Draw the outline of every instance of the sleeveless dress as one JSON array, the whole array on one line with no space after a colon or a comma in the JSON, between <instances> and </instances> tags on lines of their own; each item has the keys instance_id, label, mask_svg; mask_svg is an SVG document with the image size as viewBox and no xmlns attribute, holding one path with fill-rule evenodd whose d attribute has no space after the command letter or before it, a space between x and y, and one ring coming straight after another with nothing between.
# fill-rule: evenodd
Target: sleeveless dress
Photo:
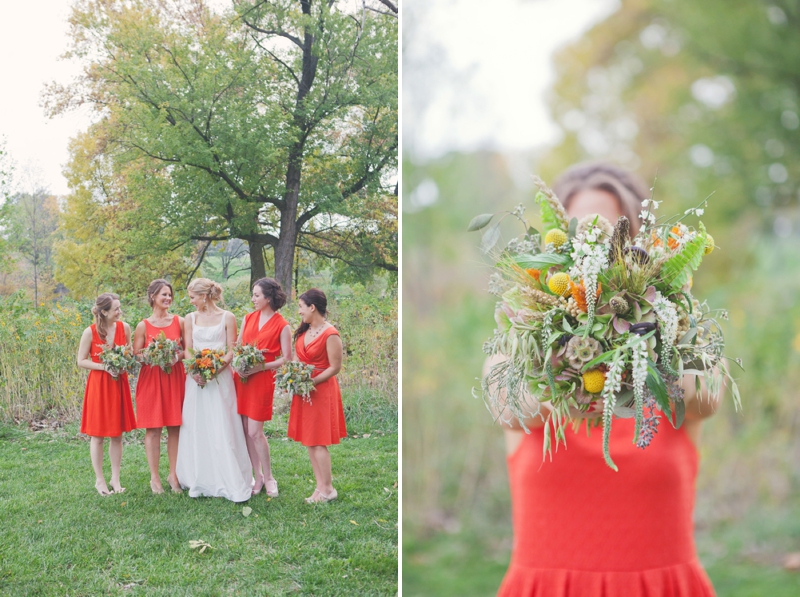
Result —
<instances>
[{"instance_id":1,"label":"sleeveless dress","mask_svg":"<svg viewBox=\"0 0 800 597\"><path fill-rule=\"evenodd\" d=\"M272 420L275 382L275 376L273 370L259 372L248 377L245 384L236 372L233 373L237 397L238 413L256 421L267 421ZM274 361L281 356L280 335L287 322L279 313L275 312L259 331L260 310L248 314L245 318L242 335L242 343L254 345L261 350L267 363Z\"/></svg>"},{"instance_id":2,"label":"sleeveless dress","mask_svg":"<svg viewBox=\"0 0 800 597\"><path fill-rule=\"evenodd\" d=\"M542 460L543 428L532 429L508 460L514 536L511 563L498 594L503 597L713 597L714 591L696 555L692 519L699 455L684 428L676 430L664 418L650 446L643 451L633 444L634 419L615 419L610 440L611 455L620 470L616 472L607 467L602 457L602 429L594 428L588 438L584 427L577 433L567 432L567 449L561 444L551 460Z\"/></svg>"},{"instance_id":3,"label":"sleeveless dress","mask_svg":"<svg viewBox=\"0 0 800 597\"><path fill-rule=\"evenodd\" d=\"M143 365L139 373L135 394L136 400L137 423L139 428L156 428L181 425L182 418L181 413L184 399L186 374L183 363L179 360L172 368L171 373L167 374L158 366ZM174 315L171 324L165 327L156 327L145 319L145 347L163 332L167 339L182 342L179 316Z\"/></svg>"},{"instance_id":4,"label":"sleeveless dress","mask_svg":"<svg viewBox=\"0 0 800 597\"><path fill-rule=\"evenodd\" d=\"M136 428L136 424L127 372L123 373L115 380L109 372L98 370L90 370L85 391L82 415L81 432L90 436L101 437L117 437ZM100 337L94 323L90 327L92 334L92 342L90 350L91 361L101 363L99 356L105 343ZM127 342L123 322L115 322L114 344L124 346Z\"/></svg>"},{"instance_id":5,"label":"sleeveless dress","mask_svg":"<svg viewBox=\"0 0 800 597\"><path fill-rule=\"evenodd\" d=\"M297 395L293 396L288 423L288 437L307 446L340 444L340 438L347 436L341 393L338 382L335 376L316 386L310 397L310 403ZM332 325L310 341L308 347L304 346L305 333L298 337L295 346L296 355L301 362L313 365L316 370L312 376L316 376L330 366L327 355L327 338L332 335L338 335L338 331Z\"/></svg>"},{"instance_id":6,"label":"sleeveless dress","mask_svg":"<svg viewBox=\"0 0 800 597\"><path fill-rule=\"evenodd\" d=\"M230 367L226 367L201 389L191 376L186 375L183 417L179 439L176 472L182 486L188 490L190 497L223 497L235 502L247 501L251 496L251 466L241 419L236 410L236 396ZM205 327L193 325L193 350L206 348L225 348L227 344L224 318L218 325ZM190 313L187 318L193 318L195 313Z\"/></svg>"}]
</instances>

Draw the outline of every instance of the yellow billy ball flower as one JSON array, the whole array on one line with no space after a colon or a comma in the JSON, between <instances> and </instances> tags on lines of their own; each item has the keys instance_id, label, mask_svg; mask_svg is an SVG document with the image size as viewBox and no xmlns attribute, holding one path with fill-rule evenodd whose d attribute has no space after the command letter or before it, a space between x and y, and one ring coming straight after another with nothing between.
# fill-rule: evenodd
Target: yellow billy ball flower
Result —
<instances>
[{"instance_id":1,"label":"yellow billy ball flower","mask_svg":"<svg viewBox=\"0 0 800 597\"><path fill-rule=\"evenodd\" d=\"M704 254L707 255L713 251L715 246L713 237L709 234L707 234L706 246L705 247Z\"/></svg>"},{"instance_id":2,"label":"yellow billy ball flower","mask_svg":"<svg viewBox=\"0 0 800 597\"><path fill-rule=\"evenodd\" d=\"M599 369L593 369L584 373L583 376L584 387L587 392L594 394L599 393L603 390L605 383L605 374Z\"/></svg>"},{"instance_id":3,"label":"yellow billy ball flower","mask_svg":"<svg viewBox=\"0 0 800 597\"><path fill-rule=\"evenodd\" d=\"M547 232L545 239L545 244L551 244L556 247L559 247L565 243L568 239L567 234L560 229L554 228Z\"/></svg>"},{"instance_id":4,"label":"yellow billy ball flower","mask_svg":"<svg viewBox=\"0 0 800 597\"><path fill-rule=\"evenodd\" d=\"M568 274L561 272L553 275L548 282L549 289L555 294L561 296L568 296L570 292L569 284L570 280Z\"/></svg>"}]
</instances>

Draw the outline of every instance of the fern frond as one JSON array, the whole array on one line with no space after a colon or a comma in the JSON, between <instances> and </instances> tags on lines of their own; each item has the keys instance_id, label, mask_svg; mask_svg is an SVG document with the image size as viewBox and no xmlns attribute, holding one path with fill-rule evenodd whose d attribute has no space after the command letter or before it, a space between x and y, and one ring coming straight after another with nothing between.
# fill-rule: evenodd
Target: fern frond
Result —
<instances>
[{"instance_id":1,"label":"fern frond","mask_svg":"<svg viewBox=\"0 0 800 597\"><path fill-rule=\"evenodd\" d=\"M702 260L706 248L707 236L704 226L701 221L695 238L686 244L681 251L664 262L661 269L661 277L666 287L667 295L677 292L683 285L687 283L692 271L698 268Z\"/></svg>"}]
</instances>

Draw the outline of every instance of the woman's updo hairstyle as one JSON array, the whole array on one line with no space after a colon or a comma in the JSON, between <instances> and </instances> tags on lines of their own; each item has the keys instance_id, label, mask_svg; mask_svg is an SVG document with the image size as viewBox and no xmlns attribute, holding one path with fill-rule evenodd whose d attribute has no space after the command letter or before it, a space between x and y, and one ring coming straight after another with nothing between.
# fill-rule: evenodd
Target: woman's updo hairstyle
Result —
<instances>
[{"instance_id":1,"label":"woman's updo hairstyle","mask_svg":"<svg viewBox=\"0 0 800 597\"><path fill-rule=\"evenodd\" d=\"M108 332L106 318L110 313L114 300L119 300L119 295L112 293L103 293L96 298L95 304L91 310L99 337L107 342L106 336Z\"/></svg>"},{"instance_id":2,"label":"woman's updo hairstyle","mask_svg":"<svg viewBox=\"0 0 800 597\"><path fill-rule=\"evenodd\" d=\"M204 295L210 300L215 303L221 300L222 296L222 288L218 283L206 278L198 278L193 280L192 280L188 286L187 290L197 294Z\"/></svg>"},{"instance_id":3,"label":"woman's updo hairstyle","mask_svg":"<svg viewBox=\"0 0 800 597\"><path fill-rule=\"evenodd\" d=\"M155 298L165 286L169 288L171 293L174 299L174 290L170 283L163 279L156 279L150 283L147 289L147 299L150 307L154 307Z\"/></svg>"},{"instance_id":4,"label":"woman's updo hairstyle","mask_svg":"<svg viewBox=\"0 0 800 597\"><path fill-rule=\"evenodd\" d=\"M254 287L258 285L264 297L268 299L272 310L277 311L285 305L287 300L287 296L279 282L272 278L261 278L254 283Z\"/></svg>"},{"instance_id":5,"label":"woman's updo hairstyle","mask_svg":"<svg viewBox=\"0 0 800 597\"><path fill-rule=\"evenodd\" d=\"M325 318L327 311L327 298L323 291L315 288L312 288L300 295L298 300L302 300L305 304L309 306L313 305L320 314ZM295 332L294 336L295 340L310 328L310 324L302 322Z\"/></svg>"},{"instance_id":6,"label":"woman's updo hairstyle","mask_svg":"<svg viewBox=\"0 0 800 597\"><path fill-rule=\"evenodd\" d=\"M588 162L574 165L563 172L554 182L552 189L564 206L568 208L572 200L579 192L594 189L608 192L618 199L622 213L630 220L630 234L634 237L640 226L639 214L642 208L641 203L651 195L645 182L636 175L610 163L598 162ZM612 226L617 223L611 222Z\"/></svg>"}]
</instances>

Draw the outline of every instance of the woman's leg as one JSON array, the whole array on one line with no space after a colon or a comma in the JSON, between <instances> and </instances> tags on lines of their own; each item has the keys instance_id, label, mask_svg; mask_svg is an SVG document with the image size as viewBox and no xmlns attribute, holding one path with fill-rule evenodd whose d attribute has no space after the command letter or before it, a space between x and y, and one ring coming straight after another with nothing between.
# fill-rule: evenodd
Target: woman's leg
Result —
<instances>
[{"instance_id":1,"label":"woman's leg","mask_svg":"<svg viewBox=\"0 0 800 597\"><path fill-rule=\"evenodd\" d=\"M122 441L122 435L110 438L109 450L109 454L111 462L112 474L110 483L115 493L123 493L126 489L120 485L120 473L122 453L123 448Z\"/></svg>"},{"instance_id":2,"label":"woman's leg","mask_svg":"<svg viewBox=\"0 0 800 597\"><path fill-rule=\"evenodd\" d=\"M169 470L168 481L173 492L178 493L182 491L180 487L179 479L177 477L176 468L180 431L180 426L171 426L167 428L167 446L169 465Z\"/></svg>"},{"instance_id":3,"label":"woman's leg","mask_svg":"<svg viewBox=\"0 0 800 597\"><path fill-rule=\"evenodd\" d=\"M157 428L147 428L145 434L145 439L144 439L146 455L151 475L150 486L154 494L162 494L164 491L161 483L159 470L160 458L160 446L162 431L162 427Z\"/></svg>"},{"instance_id":4,"label":"woman's leg","mask_svg":"<svg viewBox=\"0 0 800 597\"><path fill-rule=\"evenodd\" d=\"M330 454L327 446L309 446L308 449L314 470L317 483L316 489L318 496L312 496L312 501L324 501L334 499L338 495L332 484L332 476Z\"/></svg>"},{"instance_id":5,"label":"woman's leg","mask_svg":"<svg viewBox=\"0 0 800 597\"><path fill-rule=\"evenodd\" d=\"M261 470L261 464L258 452L249 432L250 427L249 424L250 420L246 415L241 415L242 423L245 436L248 453L253 471L254 478L254 482L252 490L253 495L254 495L260 492L264 484L264 479Z\"/></svg>"},{"instance_id":6,"label":"woman's leg","mask_svg":"<svg viewBox=\"0 0 800 597\"><path fill-rule=\"evenodd\" d=\"M104 478L103 466L104 454L104 437L92 436L90 442L90 453L92 464L96 477L96 481L95 485L96 489L101 496L107 496L111 494Z\"/></svg>"},{"instance_id":7,"label":"woman's leg","mask_svg":"<svg viewBox=\"0 0 800 597\"><path fill-rule=\"evenodd\" d=\"M258 462L258 468L254 467L257 477L256 487L254 491L260 490L261 486L266 484L269 496L277 496L277 483L272 475L271 464L271 458L269 445L263 430L264 422L252 420L248 418L247 423L246 433L249 445L252 445ZM258 481L260 476L261 483Z\"/></svg>"}]
</instances>

